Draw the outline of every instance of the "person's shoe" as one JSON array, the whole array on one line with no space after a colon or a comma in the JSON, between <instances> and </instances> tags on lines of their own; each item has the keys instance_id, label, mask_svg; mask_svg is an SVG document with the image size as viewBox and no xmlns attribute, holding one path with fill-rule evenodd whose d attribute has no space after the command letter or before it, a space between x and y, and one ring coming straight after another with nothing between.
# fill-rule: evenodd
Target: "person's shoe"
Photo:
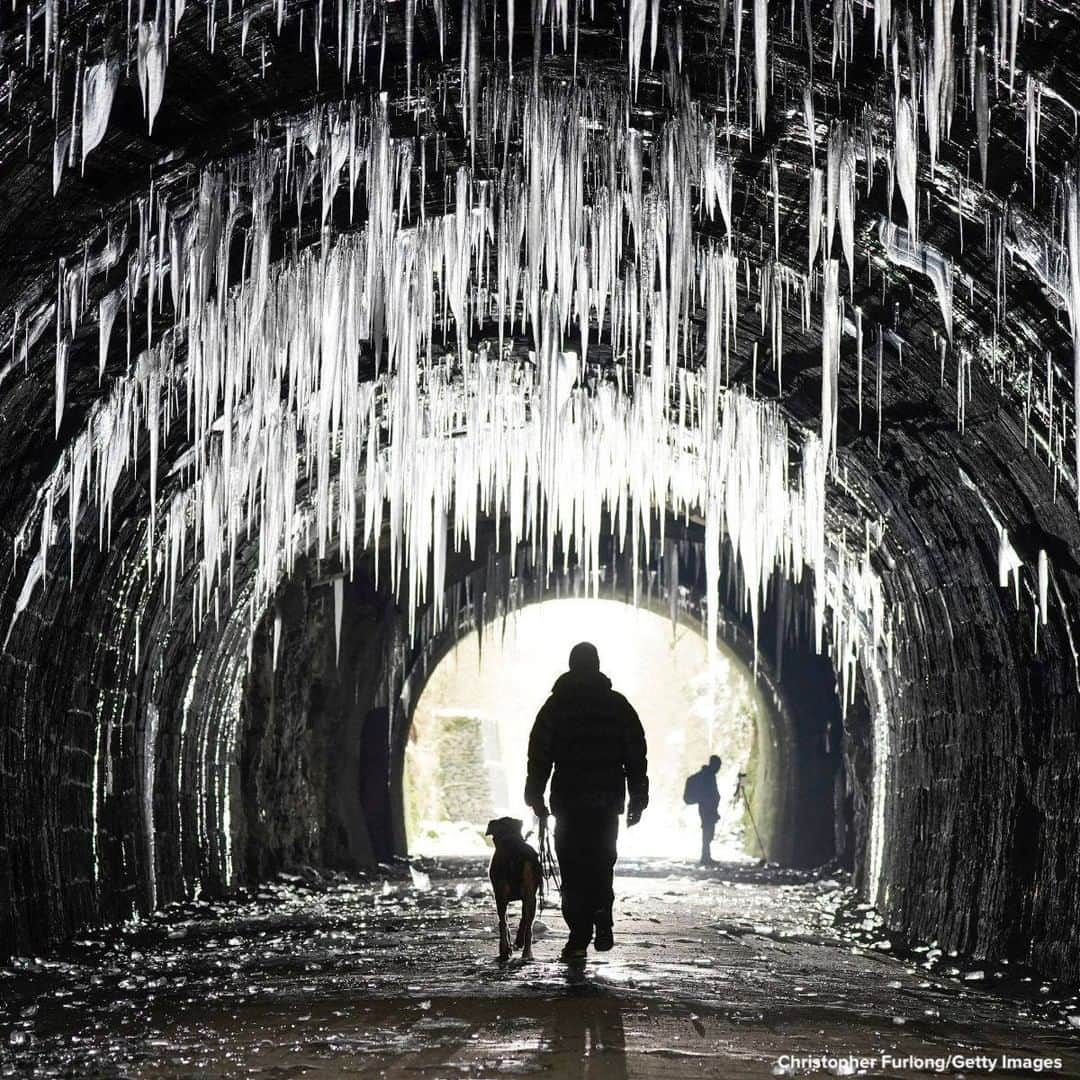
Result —
<instances>
[{"instance_id":1,"label":"person's shoe","mask_svg":"<svg viewBox=\"0 0 1080 1080\"><path fill-rule=\"evenodd\" d=\"M586 957L588 946L592 936L592 927L590 923L587 928L579 924L571 929L568 940L562 951L561 956L563 960L581 960Z\"/></svg>"},{"instance_id":2,"label":"person's shoe","mask_svg":"<svg viewBox=\"0 0 1080 1080\"><path fill-rule=\"evenodd\" d=\"M597 919L595 926L594 948L599 952L603 952L610 951L613 947L614 943L613 936L613 924L609 917Z\"/></svg>"}]
</instances>

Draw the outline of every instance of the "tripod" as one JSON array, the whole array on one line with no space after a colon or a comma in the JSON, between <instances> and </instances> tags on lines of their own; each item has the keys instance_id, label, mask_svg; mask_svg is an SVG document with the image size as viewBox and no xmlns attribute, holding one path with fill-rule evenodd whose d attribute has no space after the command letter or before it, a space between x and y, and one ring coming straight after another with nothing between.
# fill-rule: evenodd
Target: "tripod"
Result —
<instances>
[{"instance_id":1,"label":"tripod","mask_svg":"<svg viewBox=\"0 0 1080 1080\"><path fill-rule=\"evenodd\" d=\"M754 834L763 857L768 862L767 852L763 843L755 821L745 789L744 782L747 774L744 771L737 774L737 782L732 801L737 802L741 796L745 805L746 811L752 826Z\"/></svg>"}]
</instances>

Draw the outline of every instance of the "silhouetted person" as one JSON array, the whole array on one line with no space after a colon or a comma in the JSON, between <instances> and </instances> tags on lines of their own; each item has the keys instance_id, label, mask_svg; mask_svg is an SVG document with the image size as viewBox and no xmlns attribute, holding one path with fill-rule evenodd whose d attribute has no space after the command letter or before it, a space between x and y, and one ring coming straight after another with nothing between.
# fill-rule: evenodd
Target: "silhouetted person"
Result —
<instances>
[{"instance_id":1,"label":"silhouetted person","mask_svg":"<svg viewBox=\"0 0 1080 1080\"><path fill-rule=\"evenodd\" d=\"M562 955L566 958L583 957L595 931L595 949L604 952L613 946L613 871L616 860L619 816L627 804L627 826L636 825L648 803L647 750L643 729L636 712L624 696L612 690L610 680L600 670L597 649L585 641L571 649L568 671L556 680L550 696L539 711L530 736L525 801L542 820L548 815L543 794L551 776L551 810L556 817L554 844L562 881L562 912L571 934Z\"/></svg>"},{"instance_id":2,"label":"silhouetted person","mask_svg":"<svg viewBox=\"0 0 1080 1080\"><path fill-rule=\"evenodd\" d=\"M684 791L684 801L688 804L697 804L701 824L702 838L700 865L709 866L714 864L711 854L711 846L715 833L715 826L719 818L719 806L720 798L716 778L722 763L718 756L712 755L707 763L697 772L690 775L687 779Z\"/></svg>"}]
</instances>

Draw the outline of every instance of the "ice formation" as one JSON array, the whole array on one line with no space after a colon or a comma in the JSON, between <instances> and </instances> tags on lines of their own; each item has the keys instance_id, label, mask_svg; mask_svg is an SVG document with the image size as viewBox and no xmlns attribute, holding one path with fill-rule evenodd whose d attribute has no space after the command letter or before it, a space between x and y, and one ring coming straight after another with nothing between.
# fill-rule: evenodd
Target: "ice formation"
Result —
<instances>
[{"instance_id":1,"label":"ice formation","mask_svg":"<svg viewBox=\"0 0 1080 1080\"><path fill-rule=\"evenodd\" d=\"M899 265L919 272L928 276L933 284L947 335L951 343L953 335L953 268L951 260L927 242L920 243L913 239L911 233L882 218L879 223L879 237L889 260Z\"/></svg>"},{"instance_id":2,"label":"ice formation","mask_svg":"<svg viewBox=\"0 0 1080 1080\"><path fill-rule=\"evenodd\" d=\"M120 79L120 64L115 58L107 58L89 68L84 77L81 157L84 164L88 155L103 139L107 129L113 101Z\"/></svg>"},{"instance_id":3,"label":"ice formation","mask_svg":"<svg viewBox=\"0 0 1080 1080\"><path fill-rule=\"evenodd\" d=\"M1025 429L1059 478L1074 479L1080 400L1080 216L1076 175L1061 176L1053 208L1029 206L1035 194L994 198L984 185L999 164L993 109L1023 99L1023 158L1033 193L1048 152L1039 135L1046 110L1075 111L1042 74L1018 68L1028 13L1008 0L980 30L978 5L937 0L915 9L838 0L829 7L832 54L816 56L812 6L749 4L754 56L743 58L744 3L718 4L715 99L694 100L683 56L684 12L652 0L628 0L617 60L601 79L578 71L579 27L592 10L567 0L531 5L532 25L514 28L514 4L339 1L128 5L117 35L95 38L59 0L26 9L25 68L50 87L52 186L74 185L102 159L125 80L151 133L170 94L169 60L205 14L207 48L236 23L239 52L267 74L266 33L310 50L320 97L312 110L253 124L249 150L209 165L159 163L152 186L55 264L55 288L19 300L0 380L15 378L48 351L54 429L67 443L19 529L15 611L6 639L52 574L76 567L81 532L110 545L114 503L131 478L145 479L147 575L170 607L183 589L194 590L193 630L241 599L254 626L303 551L354 569L361 549L384 545L388 575L413 617L427 603L441 619L448 550L472 546L483 516L506 517L512 538L553 556L557 536L596 580L602 509L636 557L668 512L702 521L709 552L707 634L717 633L721 550L730 544L742 606L756 627L772 575L814 574L816 643L831 651L847 703L859 666L871 684L892 661L892 622L874 566L881 525L845 478L841 398L855 384L860 433L866 394L882 449L882 368L916 360L955 382L957 425L963 431L973 367L1025 388ZM1072 330L1073 395L1008 308L1014 261L1025 266ZM793 334L810 335L821 359L820 415L804 425L787 420L785 354ZM927 280L938 303L922 356L899 323L864 303L867 292ZM927 207L932 199L963 234L982 229L995 281L980 295ZM1042 623L1055 582L1045 551L1027 568L1000 527L999 574L1016 595L1032 574ZM882 91L847 109L846 82L862 29L867 22ZM73 390L86 338L95 340L99 394L87 408ZM970 118L969 168L950 143L960 109ZM430 17L441 67L417 63ZM334 579L335 642L340 642L343 578ZM875 755L888 753L887 721L876 716ZM978 333L977 307L992 309L993 333ZM334 57L342 86L330 88L324 57ZM236 586L241 558L255 565L254 579Z\"/></svg>"},{"instance_id":4,"label":"ice formation","mask_svg":"<svg viewBox=\"0 0 1080 1080\"><path fill-rule=\"evenodd\" d=\"M645 179L642 135L626 125L624 100L617 91L548 89L538 98L512 84L488 82L471 87L468 111L494 112L521 146L521 169L493 184L459 164L445 214L409 213L413 141L390 137L385 95L369 117L352 105L321 109L288 125L284 147L263 143L249 158L247 185L212 167L176 206L155 200L140 205L138 239L124 283L97 304L100 366L104 368L117 317L171 306L176 325L132 358L130 374L113 380L45 486L49 508L67 494L70 521L96 506L101 543L109 543L113 497L146 448L149 473L148 557L170 603L193 558L197 623L232 593L238 551L252 538L258 552L251 618L257 618L305 545L354 567L358 543L372 545L388 529L390 584L406 587L409 612L430 601L440 619L447 543L472 546L480 514L507 515L513 541L541 545L550 557L559 535L595 577L602 507L636 555L661 510L701 516L715 551L727 537L740 563L744 605L755 625L771 575L816 571L819 637L830 604L841 614L832 641L842 673L854 669L842 659L880 644L884 623L853 571L854 561L825 539L825 471L835 455L835 379L843 321L832 259L825 301L830 375L823 387L823 448L814 435L790 431L777 407L728 385L740 293L740 261L732 249L731 168L712 125L689 103L658 130ZM274 262L269 257L273 204L291 191L299 200L314 182L321 185L324 222L341 185L366 195L363 227ZM249 211L243 278L225 285L238 199ZM806 283L778 267L769 279L779 372L783 296ZM841 160L841 230L849 253L853 170ZM698 203L710 217L718 206L728 240L695 234ZM58 317L62 345L84 316L75 291ZM715 637L719 559L709 568L710 632ZM64 417L64 348L56 363L56 425ZM183 431L188 445L163 472L162 448ZM596 340L615 361L603 370L589 363ZM701 362L689 352L699 318L704 320ZM53 541L42 520L42 566ZM32 566L24 589L32 591L41 573ZM643 270L624 272L628 253Z\"/></svg>"}]
</instances>

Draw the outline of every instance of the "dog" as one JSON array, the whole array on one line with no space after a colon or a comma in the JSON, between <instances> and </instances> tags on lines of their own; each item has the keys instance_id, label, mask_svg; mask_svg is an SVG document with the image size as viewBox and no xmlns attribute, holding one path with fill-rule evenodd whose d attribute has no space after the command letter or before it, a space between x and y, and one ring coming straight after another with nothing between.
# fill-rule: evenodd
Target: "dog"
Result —
<instances>
[{"instance_id":1,"label":"dog","mask_svg":"<svg viewBox=\"0 0 1080 1080\"><path fill-rule=\"evenodd\" d=\"M522 820L509 817L503 817L489 821L486 834L492 837L495 848L489 868L489 876L494 893L499 920L499 961L504 962L510 958L512 947L507 921L507 907L510 902L521 901L522 913L513 948L521 950L521 960L531 960L532 930L542 878L540 859L535 849L522 837Z\"/></svg>"}]
</instances>

